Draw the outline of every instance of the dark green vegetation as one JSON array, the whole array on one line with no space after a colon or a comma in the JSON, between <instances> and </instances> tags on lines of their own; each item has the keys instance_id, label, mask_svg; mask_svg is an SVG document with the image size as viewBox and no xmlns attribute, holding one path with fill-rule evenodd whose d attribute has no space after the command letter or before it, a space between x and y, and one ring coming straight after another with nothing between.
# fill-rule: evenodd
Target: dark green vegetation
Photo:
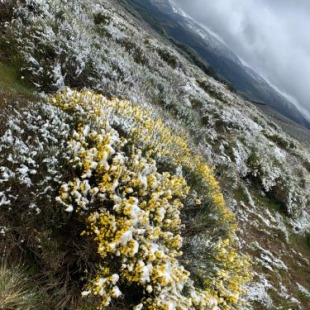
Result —
<instances>
[{"instance_id":1,"label":"dark green vegetation","mask_svg":"<svg viewBox=\"0 0 310 310\"><path fill-rule=\"evenodd\" d=\"M33 96L33 88L27 82L22 79L18 70L14 65L10 64L5 64L0 62L0 89L2 100L11 98L15 98L19 96L27 97L29 98Z\"/></svg>"}]
</instances>

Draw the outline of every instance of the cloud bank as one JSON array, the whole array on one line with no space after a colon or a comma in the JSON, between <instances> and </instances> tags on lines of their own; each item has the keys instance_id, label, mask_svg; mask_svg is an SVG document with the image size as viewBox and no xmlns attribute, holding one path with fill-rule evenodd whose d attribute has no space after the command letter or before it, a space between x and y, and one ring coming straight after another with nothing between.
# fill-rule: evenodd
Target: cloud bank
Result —
<instances>
[{"instance_id":1,"label":"cloud bank","mask_svg":"<svg viewBox=\"0 0 310 310\"><path fill-rule=\"evenodd\" d=\"M304 0L219 0L173 0L174 4L198 21L220 36L227 45L245 62L283 92L294 98L301 111L310 119L310 0Z\"/></svg>"}]
</instances>

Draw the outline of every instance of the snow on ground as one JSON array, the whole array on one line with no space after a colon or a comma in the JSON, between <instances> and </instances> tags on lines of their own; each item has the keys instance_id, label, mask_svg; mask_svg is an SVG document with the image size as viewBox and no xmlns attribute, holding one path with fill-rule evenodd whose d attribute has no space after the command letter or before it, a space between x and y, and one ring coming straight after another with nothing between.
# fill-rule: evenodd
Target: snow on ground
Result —
<instances>
[{"instance_id":1,"label":"snow on ground","mask_svg":"<svg viewBox=\"0 0 310 310\"><path fill-rule=\"evenodd\" d=\"M309 231L310 215L309 204L310 186L309 172L306 167L310 162L309 152L285 134L251 105L229 91L223 84L205 75L199 70L191 65L172 47L147 30L143 31L134 19L110 1L104 0L99 3L95 1L43 1L35 0L31 2L38 9L34 12L25 7L21 7L16 11L15 20L13 24L23 59L23 74L28 76L39 90L59 90L65 85L81 88L87 86L108 95L128 98L134 102L138 101L156 106L163 115L169 111L186 127L193 138L199 145L199 149L213 166L224 189L228 201L235 201L232 205L240 223L241 237L245 239L248 231L256 229L264 236L284 236L281 243L294 248L289 242L292 226L298 234L304 234ZM31 160L36 156L30 144L24 143L15 132L22 133L23 127L13 119L1 138L0 151L12 149L19 151L8 152L6 166L1 163L0 176L3 184L16 176L22 185L31 188L36 171L36 163ZM42 119L38 115L23 111L27 129L37 132L40 137L36 142L36 149L42 150L46 143L56 143L58 132L64 136L69 128L61 128L61 124L57 123L57 112L45 105L45 110L54 117ZM270 272L279 268L285 273L289 272L286 265L277 254L259 244L254 247L257 252L256 261ZM249 292L249 300L260 300L267 307L272 307L272 300L265 291L273 286L261 273L259 279ZM50 174L50 179L45 180L45 193L49 192L48 181L53 180L58 181L60 177L57 171L57 156L50 155L43 160ZM258 200L265 201L270 196L282 206L284 212L279 212L262 205ZM6 205L14 198L1 189L0 194L0 205ZM9 168L16 160L16 155L21 165L14 170ZM253 182L256 192L255 198L248 189ZM235 197L240 186L244 197ZM47 49L53 57L46 55ZM287 214L292 218L288 221Z\"/></svg>"}]
</instances>

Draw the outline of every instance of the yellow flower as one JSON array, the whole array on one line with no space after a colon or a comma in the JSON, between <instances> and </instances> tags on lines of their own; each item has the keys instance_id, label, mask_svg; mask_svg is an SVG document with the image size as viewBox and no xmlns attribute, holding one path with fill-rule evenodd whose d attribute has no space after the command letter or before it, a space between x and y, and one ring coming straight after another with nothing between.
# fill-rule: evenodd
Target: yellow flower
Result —
<instances>
[{"instance_id":1,"label":"yellow flower","mask_svg":"<svg viewBox=\"0 0 310 310\"><path fill-rule=\"evenodd\" d=\"M147 293L135 308L140 309L168 310L172 307L178 310L193 309L220 309L240 308L243 291L243 284L250 278L249 267L249 259L238 253L235 240L237 226L233 213L227 209L218 183L214 178L212 169L206 164L204 159L195 152L182 128L172 129L149 108L143 108L139 105L115 98L109 100L102 96L86 90L80 92L67 90L51 97L51 103L76 116L78 123L68 144L72 156L71 165L78 171L74 179L61 187L57 202L68 211L76 210L80 215L86 218L87 228L82 234L93 238L102 261L98 268L96 277L87 284L83 295L100 295L103 307L109 306L113 298L119 298L122 294L116 284L120 281L124 285L140 284ZM218 225L226 229L228 236L218 241L214 248L214 263L218 270L205 281L205 289L197 288L190 279L190 275L177 259L182 254L181 249L183 240L181 234L182 229L181 212L185 199L191 190L184 177L176 176L169 172L158 172L158 162L166 162L173 167L181 166L186 175L190 175L199 185L199 191L194 201L195 205L207 205L210 201L218 219ZM119 265L118 274L112 274L106 265L111 262ZM115 120L118 125L113 129Z\"/></svg>"}]
</instances>

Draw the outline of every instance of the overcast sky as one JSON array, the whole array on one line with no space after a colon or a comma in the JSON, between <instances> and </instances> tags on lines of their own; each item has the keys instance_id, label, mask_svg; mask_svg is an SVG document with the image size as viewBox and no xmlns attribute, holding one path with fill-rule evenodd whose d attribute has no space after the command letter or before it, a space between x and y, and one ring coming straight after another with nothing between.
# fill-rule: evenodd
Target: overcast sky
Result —
<instances>
[{"instance_id":1,"label":"overcast sky","mask_svg":"<svg viewBox=\"0 0 310 310\"><path fill-rule=\"evenodd\" d=\"M310 119L310 0L184 0L173 0L176 4L192 17L206 26L221 37L226 44L245 62L281 90L296 99L300 106Z\"/></svg>"}]
</instances>

